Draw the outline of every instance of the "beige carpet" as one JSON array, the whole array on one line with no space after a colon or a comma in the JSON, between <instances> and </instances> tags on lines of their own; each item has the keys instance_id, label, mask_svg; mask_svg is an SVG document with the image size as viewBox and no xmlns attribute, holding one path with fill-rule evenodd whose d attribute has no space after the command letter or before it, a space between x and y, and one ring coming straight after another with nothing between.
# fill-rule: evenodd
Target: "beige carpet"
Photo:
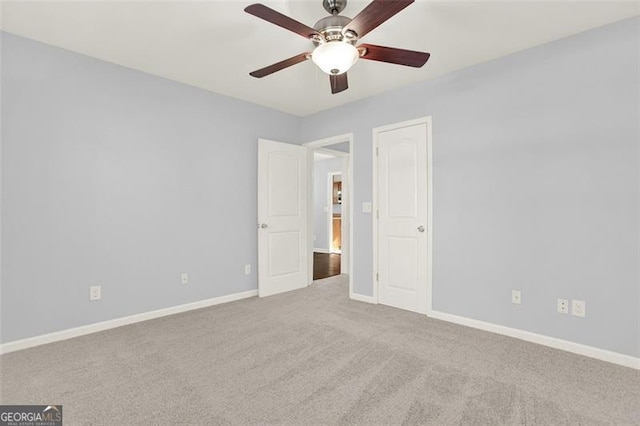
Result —
<instances>
[{"instance_id":1,"label":"beige carpet","mask_svg":"<svg viewBox=\"0 0 640 426\"><path fill-rule=\"evenodd\" d=\"M189 312L9 354L0 357L2 404L64 404L65 425L208 424L366 424L467 424L490 425L515 424L640 424L640 372L544 347L427 318L405 311L348 300L344 276L320 281L306 289L264 299L255 298Z\"/></svg>"}]
</instances>

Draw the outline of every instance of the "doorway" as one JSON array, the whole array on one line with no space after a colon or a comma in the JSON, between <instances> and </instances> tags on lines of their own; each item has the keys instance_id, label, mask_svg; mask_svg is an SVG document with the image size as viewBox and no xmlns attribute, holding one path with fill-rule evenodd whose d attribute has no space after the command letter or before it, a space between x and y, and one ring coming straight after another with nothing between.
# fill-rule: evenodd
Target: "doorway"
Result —
<instances>
[{"instance_id":1,"label":"doorway","mask_svg":"<svg viewBox=\"0 0 640 426\"><path fill-rule=\"evenodd\" d=\"M347 134L304 144L309 150L309 216L309 284L316 279L341 274L348 275L350 291L352 287L350 272L352 248L350 243L352 239L351 220L352 215L350 186L352 177L352 134Z\"/></svg>"},{"instance_id":2,"label":"doorway","mask_svg":"<svg viewBox=\"0 0 640 426\"><path fill-rule=\"evenodd\" d=\"M342 274L342 219L343 211L342 188L342 171L345 167L346 158L338 156L329 157L326 150L322 153L314 152L314 170L313 174L314 182L314 207L312 211L315 216L313 234L314 243L313 264L313 281ZM322 184L326 184L326 190L322 190ZM324 202L320 202L324 198Z\"/></svg>"},{"instance_id":3,"label":"doorway","mask_svg":"<svg viewBox=\"0 0 640 426\"><path fill-rule=\"evenodd\" d=\"M341 254L342 215L342 172L328 172L328 199L327 203L330 207L330 214L328 216L329 222L327 228L328 233L329 251L330 253Z\"/></svg>"}]
</instances>

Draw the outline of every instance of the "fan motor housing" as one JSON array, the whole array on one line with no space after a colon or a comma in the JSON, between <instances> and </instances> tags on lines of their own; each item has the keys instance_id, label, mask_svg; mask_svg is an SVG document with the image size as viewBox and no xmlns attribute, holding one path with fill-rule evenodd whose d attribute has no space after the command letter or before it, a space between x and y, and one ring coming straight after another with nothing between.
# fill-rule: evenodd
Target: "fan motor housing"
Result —
<instances>
[{"instance_id":1,"label":"fan motor housing","mask_svg":"<svg viewBox=\"0 0 640 426\"><path fill-rule=\"evenodd\" d=\"M325 42L343 40L351 43L355 43L355 38L345 37L342 30L345 26L351 22L351 18L340 15L332 15L321 19L314 25L314 29L323 35ZM316 46L321 43L317 40L312 40Z\"/></svg>"}]
</instances>

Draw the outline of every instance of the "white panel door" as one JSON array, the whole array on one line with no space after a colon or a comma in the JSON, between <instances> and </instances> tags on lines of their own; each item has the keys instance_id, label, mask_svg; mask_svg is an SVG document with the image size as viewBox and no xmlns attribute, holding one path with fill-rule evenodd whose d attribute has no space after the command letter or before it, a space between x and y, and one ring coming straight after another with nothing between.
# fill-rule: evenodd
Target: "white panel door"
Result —
<instances>
[{"instance_id":1,"label":"white panel door","mask_svg":"<svg viewBox=\"0 0 640 426\"><path fill-rule=\"evenodd\" d=\"M427 314L427 250L428 246L427 231L427 128L425 123L377 132L378 166L378 196L377 200L378 216L378 303L407 310Z\"/></svg>"},{"instance_id":2,"label":"white panel door","mask_svg":"<svg viewBox=\"0 0 640 426\"><path fill-rule=\"evenodd\" d=\"M261 297L306 287L307 271L307 149L300 146L264 140L259 140L258 151L258 288Z\"/></svg>"}]
</instances>

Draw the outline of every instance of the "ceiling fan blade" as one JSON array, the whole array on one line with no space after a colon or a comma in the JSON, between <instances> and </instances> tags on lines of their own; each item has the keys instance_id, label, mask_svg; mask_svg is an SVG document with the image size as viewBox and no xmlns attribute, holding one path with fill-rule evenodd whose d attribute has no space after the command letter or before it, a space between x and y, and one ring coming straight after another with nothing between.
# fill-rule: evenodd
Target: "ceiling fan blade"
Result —
<instances>
[{"instance_id":1,"label":"ceiling fan blade","mask_svg":"<svg viewBox=\"0 0 640 426\"><path fill-rule=\"evenodd\" d=\"M341 92L348 89L348 83L347 72L337 75L330 75L331 92L334 94Z\"/></svg>"},{"instance_id":2,"label":"ceiling fan blade","mask_svg":"<svg viewBox=\"0 0 640 426\"><path fill-rule=\"evenodd\" d=\"M378 61L402 65L414 67L418 68L423 66L430 57L430 53L381 46L366 44L358 45L358 50L362 52L364 48L364 52L361 57L363 59Z\"/></svg>"},{"instance_id":3,"label":"ceiling fan blade","mask_svg":"<svg viewBox=\"0 0 640 426\"><path fill-rule=\"evenodd\" d=\"M320 34L314 29L293 19L274 10L262 4L253 4L246 7L244 10L248 13L262 19L300 35L306 38L310 38L314 35L320 36Z\"/></svg>"},{"instance_id":4,"label":"ceiling fan blade","mask_svg":"<svg viewBox=\"0 0 640 426\"><path fill-rule=\"evenodd\" d=\"M368 33L377 27L414 2L414 0L375 0L367 6L343 29L343 32L350 30L356 33L357 37L361 38Z\"/></svg>"},{"instance_id":5,"label":"ceiling fan blade","mask_svg":"<svg viewBox=\"0 0 640 426\"><path fill-rule=\"evenodd\" d=\"M307 60L310 56L309 51L304 53L300 54L263 68L252 72L251 71L250 75L257 78L261 78L291 66Z\"/></svg>"}]
</instances>

